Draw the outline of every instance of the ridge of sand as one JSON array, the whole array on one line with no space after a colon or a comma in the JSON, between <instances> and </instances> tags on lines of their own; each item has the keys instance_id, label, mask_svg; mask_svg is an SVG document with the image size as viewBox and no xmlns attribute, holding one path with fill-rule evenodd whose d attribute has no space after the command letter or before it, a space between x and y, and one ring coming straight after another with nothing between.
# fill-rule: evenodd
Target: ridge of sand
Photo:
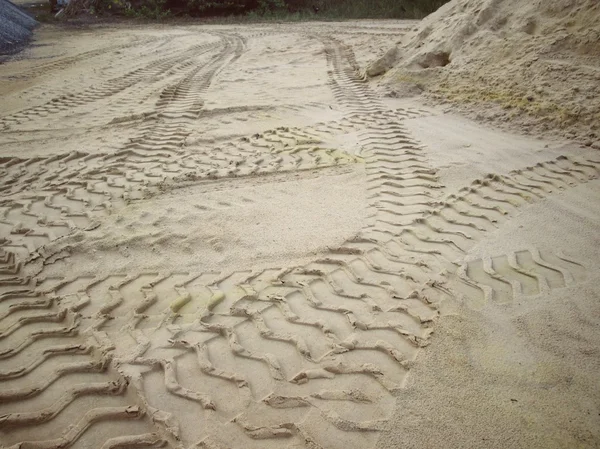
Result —
<instances>
[{"instance_id":1,"label":"ridge of sand","mask_svg":"<svg viewBox=\"0 0 600 449\"><path fill-rule=\"evenodd\" d=\"M416 95L424 90L432 100L448 102L463 113L484 121L507 125L526 133L561 135L596 148L600 147L600 7L595 0L523 1L516 0L453 0L423 20L382 59L372 65L369 70L380 73L393 67L382 79L382 89L392 96Z\"/></svg>"}]
</instances>

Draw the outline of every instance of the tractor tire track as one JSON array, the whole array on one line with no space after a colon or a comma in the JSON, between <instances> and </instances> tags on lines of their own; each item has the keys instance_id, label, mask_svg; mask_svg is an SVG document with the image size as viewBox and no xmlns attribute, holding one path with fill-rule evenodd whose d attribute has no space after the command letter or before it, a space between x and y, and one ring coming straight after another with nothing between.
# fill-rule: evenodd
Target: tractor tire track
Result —
<instances>
[{"instance_id":1,"label":"tractor tire track","mask_svg":"<svg viewBox=\"0 0 600 449\"><path fill-rule=\"evenodd\" d=\"M183 76L161 91L153 116L140 130L139 136L113 154L75 153L48 158L0 160L6 176L1 185L4 198L0 206L0 383L0 436L14 448L94 447L255 448L305 447L316 448L373 448L391 413L420 349L427 346L443 300L466 296L507 302L515 294L540 292L585 279L585 269L562 256L540 255L533 249L481 261L464 262L467 251L488 232L496 229L520 208L567 188L598 179L600 162L563 157L504 175L492 174L453 195L444 195L426 151L402 126L402 119L425 112L406 110L388 111L361 80L351 49L333 38L320 35L330 67L329 81L336 98L349 113L344 119L303 128L280 127L207 149L184 148L190 128L201 116L204 94L222 68L238 59L245 46L242 38L223 32L220 51L206 64L184 63ZM324 251L305 265L258 269L246 267L227 272L118 272L105 276L44 277L44 263L51 264L68 253L45 254L43 245L78 228L95 227L99 216L176 183L215 182L220 179L336 165L361 161L366 165L371 218L360 234L339 246ZM359 155L354 156L327 145L328 138L358 133ZM25 277L22 262L34 251L42 267L35 277Z\"/></svg>"},{"instance_id":2,"label":"tractor tire track","mask_svg":"<svg viewBox=\"0 0 600 449\"><path fill-rule=\"evenodd\" d=\"M8 126L34 120L38 118L74 109L114 95L127 89L142 81L155 77L167 72L176 65L180 65L178 71L194 63L191 57L196 57L204 53L213 51L219 47L220 42L197 45L182 51L178 55L159 59L145 66L87 89L81 92L57 97L41 105L26 109L10 115L0 118L0 125Z\"/></svg>"}]
</instances>

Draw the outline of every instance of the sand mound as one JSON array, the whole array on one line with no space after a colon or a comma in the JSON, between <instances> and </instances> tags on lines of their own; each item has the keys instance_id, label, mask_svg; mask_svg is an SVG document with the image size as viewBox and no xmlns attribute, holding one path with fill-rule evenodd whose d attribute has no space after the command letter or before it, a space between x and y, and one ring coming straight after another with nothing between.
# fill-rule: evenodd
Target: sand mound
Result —
<instances>
[{"instance_id":1,"label":"sand mound","mask_svg":"<svg viewBox=\"0 0 600 449\"><path fill-rule=\"evenodd\" d=\"M12 52L21 44L25 42L31 37L32 29L36 26L37 22L32 18L22 11L12 3L7 0L0 0L0 54Z\"/></svg>"},{"instance_id":2,"label":"sand mound","mask_svg":"<svg viewBox=\"0 0 600 449\"><path fill-rule=\"evenodd\" d=\"M396 91L402 91L402 84L417 84L438 99L449 100L477 113L480 118L501 120L518 119L525 129L549 130L560 129L564 135L576 138L587 144L600 146L599 130L600 124L600 4L594 0L569 0L524 2L517 0L453 0L425 19L398 44L399 50L394 68L385 75L384 84ZM382 63L378 60L372 66Z\"/></svg>"}]
</instances>

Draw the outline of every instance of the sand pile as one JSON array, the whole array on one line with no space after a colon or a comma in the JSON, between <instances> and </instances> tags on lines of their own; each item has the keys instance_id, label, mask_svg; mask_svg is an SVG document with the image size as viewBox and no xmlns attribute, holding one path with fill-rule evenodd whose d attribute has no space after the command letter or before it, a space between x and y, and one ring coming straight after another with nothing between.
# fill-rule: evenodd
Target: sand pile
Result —
<instances>
[{"instance_id":1,"label":"sand pile","mask_svg":"<svg viewBox=\"0 0 600 449\"><path fill-rule=\"evenodd\" d=\"M518 0L453 0L425 19L382 59L372 63L367 72L373 76L389 70L381 81L394 97L426 91L428 95L443 101L448 100L484 120L515 121L523 126L524 131L558 131L561 135L579 140L583 143L600 147L600 4L595 0L522 1Z\"/></svg>"},{"instance_id":2,"label":"sand pile","mask_svg":"<svg viewBox=\"0 0 600 449\"><path fill-rule=\"evenodd\" d=\"M21 44L25 42L31 37L32 29L36 26L37 22L32 18L22 11L12 3L7 0L0 0L0 55L14 51Z\"/></svg>"}]
</instances>

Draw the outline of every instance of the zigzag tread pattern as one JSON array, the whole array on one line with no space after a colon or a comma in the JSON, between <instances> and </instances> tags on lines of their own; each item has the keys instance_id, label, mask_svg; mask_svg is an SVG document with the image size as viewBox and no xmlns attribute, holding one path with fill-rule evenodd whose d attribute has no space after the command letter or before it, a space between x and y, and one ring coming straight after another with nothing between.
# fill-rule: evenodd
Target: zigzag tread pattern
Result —
<instances>
[{"instance_id":1,"label":"zigzag tread pattern","mask_svg":"<svg viewBox=\"0 0 600 449\"><path fill-rule=\"evenodd\" d=\"M58 298L38 294L27 288L24 282L16 284L9 281L20 274L20 266L11 253L3 253L0 259L0 306L0 382L2 386L0 393L0 440L5 448L52 448L67 447L77 444L87 444L91 447L104 447L106 439L118 442L122 431L129 433L138 431L140 436L151 433L153 429L143 407L130 386L128 380L117 372L111 364L111 347L100 344L91 336L81 332L81 316L75 307L64 307ZM36 435L54 435L51 439L36 441L31 428L36 428ZM128 439L132 444L136 441L135 434ZM109 447L119 447L110 442Z\"/></svg>"},{"instance_id":2,"label":"zigzag tread pattern","mask_svg":"<svg viewBox=\"0 0 600 449\"><path fill-rule=\"evenodd\" d=\"M2 159L3 184L0 189L12 198L0 202L0 235L3 247L18 252L32 252L38 247L70 232L76 228L85 229L97 226L97 219L132 200L143 198L164 187L165 181L176 184L233 177L253 176L290 170L308 170L358 162L360 158L326 146L327 139L333 135L361 130L387 120L400 120L422 113L418 111L395 110L364 115L354 114L339 121L320 123L304 129L282 127L224 144L217 148L189 154L181 154L178 141L185 136L175 132L170 136L165 132L151 144L161 149L161 154L150 151L151 135L145 135L145 149L140 140L134 141L121 152L113 155L73 153L45 158L20 159L8 158ZM175 158L166 151L177 151Z\"/></svg>"},{"instance_id":3,"label":"zigzag tread pattern","mask_svg":"<svg viewBox=\"0 0 600 449\"><path fill-rule=\"evenodd\" d=\"M304 267L220 274L166 273L117 274L105 279L23 280L24 290L33 283L40 300L31 305L33 315L7 322L6 336L25 323L76 315L81 334L91 336L103 347L110 348L110 366L127 380L137 395L139 406L159 424L160 432L170 442L184 441L206 447L281 447L281 442L324 447L332 435L349 447L370 447L394 405L391 393L401 388L418 349L426 344L436 311L422 291L422 284L427 277L412 260L383 255L371 242L357 240ZM316 136L340 131L321 123L304 133L282 128L240 141L236 150L262 151L295 159L305 150L310 154ZM100 394L103 385L71 392L43 409L49 422L55 420L74 398ZM212 430L196 429L176 424L183 420L178 405L193 404ZM354 114L341 124L341 129L371 126ZM15 427L25 427L34 421L7 415ZM63 314L38 313L40 308L59 304ZM374 119L393 118L389 113L377 112ZM367 410L374 420L365 422L362 417ZM64 366L55 373L78 369ZM113 438L105 445L122 444ZM10 315L27 310L16 307ZM19 266L6 269L17 274ZM39 389L46 391L52 387L45 385ZM30 393L16 390L14 395Z\"/></svg>"},{"instance_id":4,"label":"zigzag tread pattern","mask_svg":"<svg viewBox=\"0 0 600 449\"><path fill-rule=\"evenodd\" d=\"M120 51L134 47L145 45L158 41L163 44L172 40L172 37L150 37L148 38L136 39L131 42L105 47L87 51L71 56L61 58L57 60L39 64L30 69L20 71L18 77L21 78L29 78L42 75L47 75L48 72L60 70L81 62L107 53Z\"/></svg>"},{"instance_id":5,"label":"zigzag tread pattern","mask_svg":"<svg viewBox=\"0 0 600 449\"><path fill-rule=\"evenodd\" d=\"M543 294L553 289L563 288L587 280L587 271L585 267L571 258L563 254L555 254L534 248L530 250L524 250L500 256L488 257L461 264L457 271L460 281L453 284L456 289L464 292L468 295L468 300L474 302L488 302L509 303L518 298ZM479 290L481 295L475 297L472 293L472 288Z\"/></svg>"},{"instance_id":6,"label":"zigzag tread pattern","mask_svg":"<svg viewBox=\"0 0 600 449\"><path fill-rule=\"evenodd\" d=\"M160 75L174 68L181 70L194 64L194 58L219 48L221 41L196 45L186 49L173 56L164 57L153 61L144 67L136 69L119 77L108 80L97 85L88 88L81 92L73 93L54 98L41 105L32 107L0 118L0 125L18 124L65 111L71 111L75 108L114 95L143 81Z\"/></svg>"},{"instance_id":7,"label":"zigzag tread pattern","mask_svg":"<svg viewBox=\"0 0 600 449\"><path fill-rule=\"evenodd\" d=\"M389 250L399 254L408 253L419 257L437 272L446 274L437 282L446 283L452 296L467 298L480 305L492 299L502 302L510 302L515 297L534 295L578 281L586 278L579 263L568 258L545 253L542 257L536 249L521 251L515 254L466 263L462 262L468 252L486 233L497 229L522 207L542 200L551 195L581 184L597 180L600 175L600 162L565 156L519 170L514 170L505 175L491 174L476 180L469 186L443 199L431 202L429 209L422 211L422 216L399 228L393 223L379 223L364 235L381 243Z\"/></svg>"},{"instance_id":8,"label":"zigzag tread pattern","mask_svg":"<svg viewBox=\"0 0 600 449\"><path fill-rule=\"evenodd\" d=\"M414 249L403 240L390 240L384 245L369 239L357 238L306 266L256 272L212 273L152 273L115 275L107 279L75 279L43 282L35 291L43 297L56 298L69 310L77 310L97 338L114 346L113 359L118 371L125 373L143 400L144 409L165 411L172 419L179 420L175 403L192 401L219 432L201 431L189 434L166 423L163 430L171 439L239 445L243 441L249 448L258 440L260 447L311 438L316 441L327 439L325 433L356 431L364 438L356 439L356 447L374 442L366 436L376 434L392 407L392 401L383 399L401 387L419 348L427 344L431 321L438 315L434 305L450 293L431 281L439 268L429 261L446 257L443 251L418 251L418 242L460 248L458 240L419 239L415 232ZM507 283L519 293L535 295L535 289L557 288L585 278L585 269L563 256L541 255L532 250L492 259L479 271L476 261L468 265L466 279L480 288L491 280ZM489 177L493 183L477 180L468 192L494 186L494 197L486 190L486 199L515 194L525 205L532 197L518 195L514 176L527 185L540 174L540 166L514 172L511 177ZM594 177L598 169L591 163L560 158L546 166L560 165L565 180L584 182ZM19 322L5 326L0 334L4 339L16 334ZM493 225L497 220L461 209L465 217L478 218ZM365 422L359 419L366 406L380 420ZM27 323L56 317L46 313L28 317ZM224 425L233 437L229 442L223 440ZM157 399L167 394L180 399L165 402ZM507 292L491 284L493 294ZM464 226L483 231L483 226ZM204 373L201 381L196 371ZM232 404L234 395L240 402Z\"/></svg>"},{"instance_id":9,"label":"zigzag tread pattern","mask_svg":"<svg viewBox=\"0 0 600 449\"><path fill-rule=\"evenodd\" d=\"M461 277L460 260L471 245L521 207L559 190L597 178L600 170L598 162L562 158L502 176L490 175L455 195L442 199L436 172L429 166L424 149L412 140L399 121L410 113L386 111L358 76L352 51L326 35L323 39L330 68L330 84L338 100L351 115L335 124L318 124L304 130L281 128L223 145L209 162L180 148L188 121L198 117L203 90L224 63L237 57L244 42L230 38L209 66L190 69L178 83L164 90L156 106L161 119L159 133L149 126L131 145L112 155L73 154L45 160L3 159L3 168L15 175L3 185L2 221L3 231L0 257L0 438L13 448L117 447L230 448L330 447L361 448L372 447L395 406L394 394L401 390L419 350L427 344L442 300L456 295L450 282L438 283L440 271ZM240 169L249 154L273 163L270 167L293 166L296 170L325 159L355 162L352 157L320 145L329 134L358 131L367 170L372 214L368 227L358 236L300 266L221 273L162 272L116 273L106 277L25 278L19 258L76 226L93 226L94 213L104 213L120 201L135 199L133 185L158 186L169 172L172 179L198 177L198 166L209 165L200 175L209 178L257 173ZM586 276L577 263L562 257L524 251L489 261L467 264L462 278L485 293L489 279L505 279L517 293L554 288ZM61 169L36 180L48 164L55 164ZM35 188L23 190L21 179L33 180Z\"/></svg>"}]
</instances>

